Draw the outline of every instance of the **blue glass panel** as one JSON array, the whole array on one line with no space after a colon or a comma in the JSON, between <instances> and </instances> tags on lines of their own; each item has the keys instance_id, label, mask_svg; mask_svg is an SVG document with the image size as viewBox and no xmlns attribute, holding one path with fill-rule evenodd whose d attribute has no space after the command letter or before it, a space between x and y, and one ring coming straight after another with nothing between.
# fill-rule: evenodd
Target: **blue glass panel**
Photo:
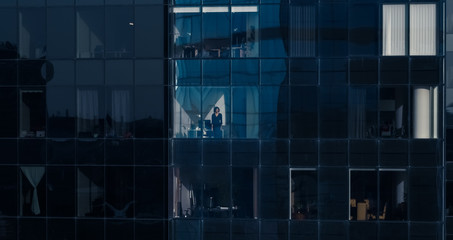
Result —
<instances>
[{"instance_id":1,"label":"blue glass panel","mask_svg":"<svg viewBox=\"0 0 453 240\"><path fill-rule=\"evenodd\" d=\"M240 12L232 14L232 57L258 57L259 51L259 25L258 16L259 16L257 12Z\"/></svg>"},{"instance_id":2,"label":"blue glass panel","mask_svg":"<svg viewBox=\"0 0 453 240\"><path fill-rule=\"evenodd\" d=\"M133 27L135 35L135 57L151 57L160 58L164 56L164 52L166 52L166 48L164 44L165 37L164 36L166 29L164 24L161 23L164 21L164 9L162 5L157 5L153 6L137 6L135 9L135 22Z\"/></svg>"},{"instance_id":3,"label":"blue glass panel","mask_svg":"<svg viewBox=\"0 0 453 240\"><path fill-rule=\"evenodd\" d=\"M355 4L350 6L350 12L349 17L350 26L349 41L350 53L353 55L377 55L378 35L378 16L377 5L366 4L362 5Z\"/></svg>"},{"instance_id":4,"label":"blue glass panel","mask_svg":"<svg viewBox=\"0 0 453 240\"><path fill-rule=\"evenodd\" d=\"M175 75L174 84L177 85L198 85L201 83L200 68L200 61L198 60L176 60L175 63Z\"/></svg>"},{"instance_id":5,"label":"blue glass panel","mask_svg":"<svg viewBox=\"0 0 453 240\"><path fill-rule=\"evenodd\" d=\"M197 57L201 56L201 17L199 13L174 13L174 20L173 33L172 46L173 56L179 58L186 58Z\"/></svg>"},{"instance_id":6,"label":"blue glass panel","mask_svg":"<svg viewBox=\"0 0 453 240\"><path fill-rule=\"evenodd\" d=\"M291 5L290 8L290 55L294 57L312 57L316 55L316 42L317 38L316 23L317 21L316 6L312 5Z\"/></svg>"},{"instance_id":7,"label":"blue glass panel","mask_svg":"<svg viewBox=\"0 0 453 240\"><path fill-rule=\"evenodd\" d=\"M105 32L107 41L105 47L105 57L110 58L129 58L133 56L134 46L133 47L134 39L134 8L125 6L119 7L105 7L106 19Z\"/></svg>"},{"instance_id":8,"label":"blue glass panel","mask_svg":"<svg viewBox=\"0 0 453 240\"><path fill-rule=\"evenodd\" d=\"M19 11L19 15L21 20L19 24L20 53L20 58L29 58L38 59L42 58L46 56L46 21L45 8L24 8Z\"/></svg>"},{"instance_id":9,"label":"blue glass panel","mask_svg":"<svg viewBox=\"0 0 453 240\"><path fill-rule=\"evenodd\" d=\"M230 40L231 36L230 31L230 12L211 12L203 14L203 35L202 33L203 41L203 57L220 58L230 57Z\"/></svg>"},{"instance_id":10,"label":"blue glass panel","mask_svg":"<svg viewBox=\"0 0 453 240\"><path fill-rule=\"evenodd\" d=\"M346 56L348 53L348 9L346 4L334 3L326 3L324 4L320 4L320 16L321 16L319 24L319 55L324 57L325 56Z\"/></svg>"},{"instance_id":11,"label":"blue glass panel","mask_svg":"<svg viewBox=\"0 0 453 240\"><path fill-rule=\"evenodd\" d=\"M77 13L77 17L76 21L77 27L77 58L100 58L104 56L104 38L105 34L104 23L104 12L105 12L103 7L92 7L88 8L78 8Z\"/></svg>"},{"instance_id":12,"label":"blue glass panel","mask_svg":"<svg viewBox=\"0 0 453 240\"><path fill-rule=\"evenodd\" d=\"M323 86L320 90L320 136L326 138L343 138L347 137L348 115L347 109L348 103L347 87L343 86Z\"/></svg>"},{"instance_id":13,"label":"blue glass panel","mask_svg":"<svg viewBox=\"0 0 453 240\"><path fill-rule=\"evenodd\" d=\"M258 63L259 63L257 59L250 59L248 60L232 60L232 84L235 85L257 85L258 83L259 72L258 71Z\"/></svg>"},{"instance_id":14,"label":"blue glass panel","mask_svg":"<svg viewBox=\"0 0 453 240\"><path fill-rule=\"evenodd\" d=\"M201 91L200 87L176 86L173 91L173 127L172 125L173 132L173 136L179 138L201 138L203 134L202 130L199 125L201 118L201 106L202 100L201 95Z\"/></svg>"},{"instance_id":15,"label":"blue glass panel","mask_svg":"<svg viewBox=\"0 0 453 240\"><path fill-rule=\"evenodd\" d=\"M283 57L287 56L285 46L287 43L287 26L286 21L284 21L286 15L280 16L281 12L281 7L285 7L287 6L273 5L263 5L260 7L261 15L260 22L261 29L260 33L261 45L261 57Z\"/></svg>"},{"instance_id":16,"label":"blue glass panel","mask_svg":"<svg viewBox=\"0 0 453 240\"><path fill-rule=\"evenodd\" d=\"M260 134L261 138L281 138L288 137L289 123L289 96L288 87L282 86L261 86L260 103Z\"/></svg>"},{"instance_id":17,"label":"blue glass panel","mask_svg":"<svg viewBox=\"0 0 453 240\"><path fill-rule=\"evenodd\" d=\"M287 77L288 69L288 64L286 60L282 59L262 59L261 62L261 84L264 85L274 85L287 84L288 82L288 75Z\"/></svg>"},{"instance_id":18,"label":"blue glass panel","mask_svg":"<svg viewBox=\"0 0 453 240\"><path fill-rule=\"evenodd\" d=\"M259 88L255 86L249 87L236 87L232 89L232 126L231 133L232 137L239 138L258 138L259 130Z\"/></svg>"},{"instance_id":19,"label":"blue glass panel","mask_svg":"<svg viewBox=\"0 0 453 240\"><path fill-rule=\"evenodd\" d=\"M228 60L203 60L203 85L229 85L230 79L230 61Z\"/></svg>"},{"instance_id":20,"label":"blue glass panel","mask_svg":"<svg viewBox=\"0 0 453 240\"><path fill-rule=\"evenodd\" d=\"M74 8L68 8L48 8L47 13L47 49L49 58L73 58L75 53L75 21Z\"/></svg>"}]
</instances>

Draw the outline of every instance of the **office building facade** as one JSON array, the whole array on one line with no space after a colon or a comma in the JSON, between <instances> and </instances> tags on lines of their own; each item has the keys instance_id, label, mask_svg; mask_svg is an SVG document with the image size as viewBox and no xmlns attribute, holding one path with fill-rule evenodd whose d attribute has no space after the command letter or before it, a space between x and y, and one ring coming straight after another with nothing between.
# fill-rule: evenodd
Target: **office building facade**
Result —
<instances>
[{"instance_id":1,"label":"office building facade","mask_svg":"<svg viewBox=\"0 0 453 240\"><path fill-rule=\"evenodd\" d=\"M451 140L453 136L452 87L453 1L335 0L205 0L177 0L166 2L158 0L5 0L0 3L0 29L0 150L0 239L170 239L174 240L301 239L419 239L452 239L453 179L449 162L453 161Z\"/></svg>"}]
</instances>

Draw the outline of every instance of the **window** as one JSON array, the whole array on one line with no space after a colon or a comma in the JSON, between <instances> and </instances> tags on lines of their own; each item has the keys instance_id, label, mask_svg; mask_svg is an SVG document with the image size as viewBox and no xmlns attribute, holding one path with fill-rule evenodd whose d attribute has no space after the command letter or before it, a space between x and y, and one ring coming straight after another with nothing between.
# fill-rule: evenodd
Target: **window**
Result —
<instances>
[{"instance_id":1,"label":"window","mask_svg":"<svg viewBox=\"0 0 453 240\"><path fill-rule=\"evenodd\" d=\"M45 137L46 133L45 123L46 121L45 96L44 89L40 88L34 89L21 89L20 92L20 137Z\"/></svg>"},{"instance_id":2,"label":"window","mask_svg":"<svg viewBox=\"0 0 453 240\"><path fill-rule=\"evenodd\" d=\"M407 220L407 192L408 187L406 169L380 169L377 171L374 169L350 169L350 206L349 210L350 215L349 220L370 221L378 220L382 221L389 220Z\"/></svg>"},{"instance_id":3,"label":"window","mask_svg":"<svg viewBox=\"0 0 453 240\"><path fill-rule=\"evenodd\" d=\"M413 104L412 102L413 110L413 138L437 138L438 128L438 97L437 99L438 90L437 86L418 86L413 88Z\"/></svg>"},{"instance_id":4,"label":"window","mask_svg":"<svg viewBox=\"0 0 453 240\"><path fill-rule=\"evenodd\" d=\"M290 218L295 220L312 219L317 219L317 211L318 193L317 186L318 180L317 173L316 169L291 169L291 178L290 207Z\"/></svg>"},{"instance_id":5,"label":"window","mask_svg":"<svg viewBox=\"0 0 453 240\"><path fill-rule=\"evenodd\" d=\"M436 4L411 4L409 10L409 55L436 55ZM407 32L406 25L407 27L406 5L400 4L390 4L386 5L383 5L383 27L382 39L383 43L382 54L385 56L399 56L408 54L406 48Z\"/></svg>"}]
</instances>

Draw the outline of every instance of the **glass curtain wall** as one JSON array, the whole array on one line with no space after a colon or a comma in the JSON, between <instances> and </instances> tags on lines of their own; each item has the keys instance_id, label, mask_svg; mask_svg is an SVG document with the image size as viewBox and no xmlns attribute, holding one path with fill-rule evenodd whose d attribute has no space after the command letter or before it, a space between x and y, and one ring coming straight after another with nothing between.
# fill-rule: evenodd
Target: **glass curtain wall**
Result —
<instances>
[{"instance_id":1,"label":"glass curtain wall","mask_svg":"<svg viewBox=\"0 0 453 240\"><path fill-rule=\"evenodd\" d=\"M173 228L170 233L174 239L306 239L374 239L381 238L416 239L421 236L440 237L442 226L442 190L439 182L442 178L442 99L443 40L441 35L443 3L383 3L379 1L289 1L264 0L258 4L254 1L175 1L170 7L170 112L171 162L169 166L169 213ZM428 205L427 210L419 210L423 204Z\"/></svg>"}]
</instances>

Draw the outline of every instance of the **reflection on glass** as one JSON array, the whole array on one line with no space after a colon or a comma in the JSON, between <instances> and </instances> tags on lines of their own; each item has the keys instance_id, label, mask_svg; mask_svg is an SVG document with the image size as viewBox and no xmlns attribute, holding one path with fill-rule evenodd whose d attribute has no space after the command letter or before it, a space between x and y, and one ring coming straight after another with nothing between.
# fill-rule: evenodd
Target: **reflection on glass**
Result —
<instances>
[{"instance_id":1,"label":"reflection on glass","mask_svg":"<svg viewBox=\"0 0 453 240\"><path fill-rule=\"evenodd\" d=\"M20 99L19 105L20 113L20 137L46 137L46 121L45 94L43 89L20 89Z\"/></svg>"},{"instance_id":2,"label":"reflection on glass","mask_svg":"<svg viewBox=\"0 0 453 240\"><path fill-rule=\"evenodd\" d=\"M284 45L284 40L287 37L282 35L286 30L286 26L281 23L280 9L280 5L262 5L260 8L261 15L266 17L260 18L260 24L261 32L260 37L261 57L285 57L287 54Z\"/></svg>"},{"instance_id":3,"label":"reflection on glass","mask_svg":"<svg viewBox=\"0 0 453 240\"><path fill-rule=\"evenodd\" d=\"M288 99L289 95L288 91L288 87L282 86L262 86L260 94L260 134L261 138L287 137L288 133L289 124L288 119Z\"/></svg>"},{"instance_id":4,"label":"reflection on glass","mask_svg":"<svg viewBox=\"0 0 453 240\"><path fill-rule=\"evenodd\" d=\"M407 104L407 88L403 87L397 87L393 88L381 88L380 95L379 109L380 113L380 126L379 133L381 137L407 137L407 117L408 113Z\"/></svg>"},{"instance_id":5,"label":"reflection on glass","mask_svg":"<svg viewBox=\"0 0 453 240\"><path fill-rule=\"evenodd\" d=\"M231 131L232 137L239 138L258 138L259 130L259 88L255 86L251 86L249 87L236 87L232 89L232 127Z\"/></svg>"},{"instance_id":6,"label":"reflection on glass","mask_svg":"<svg viewBox=\"0 0 453 240\"><path fill-rule=\"evenodd\" d=\"M372 220L377 218L376 214L377 204L377 175L375 170L371 169L372 170L350 170L350 214L349 219L352 220L363 221Z\"/></svg>"},{"instance_id":7,"label":"reflection on glass","mask_svg":"<svg viewBox=\"0 0 453 240\"><path fill-rule=\"evenodd\" d=\"M316 55L316 7L312 5L304 5L300 6L296 5L292 5L290 8L290 55L294 57L307 57Z\"/></svg>"},{"instance_id":8,"label":"reflection on glass","mask_svg":"<svg viewBox=\"0 0 453 240\"><path fill-rule=\"evenodd\" d=\"M103 107L104 103L104 98L103 93L99 90L95 88L78 88L77 91L77 129L79 137L93 137L95 138L104 136L104 122L102 118L104 115Z\"/></svg>"},{"instance_id":9,"label":"reflection on glass","mask_svg":"<svg viewBox=\"0 0 453 240\"><path fill-rule=\"evenodd\" d=\"M106 100L107 100L106 111L106 137L118 137L129 138L133 137L132 132L132 123L133 119L132 110L133 104L132 89L126 88L113 88L109 90Z\"/></svg>"},{"instance_id":10,"label":"reflection on glass","mask_svg":"<svg viewBox=\"0 0 453 240\"><path fill-rule=\"evenodd\" d=\"M38 59L46 57L46 24L45 9L41 8L24 8L19 11L19 36L20 54L20 58L31 58Z\"/></svg>"},{"instance_id":11,"label":"reflection on glass","mask_svg":"<svg viewBox=\"0 0 453 240\"><path fill-rule=\"evenodd\" d=\"M229 85L230 81L230 60L221 60L217 59L215 60L203 60L203 85Z\"/></svg>"},{"instance_id":12,"label":"reflection on glass","mask_svg":"<svg viewBox=\"0 0 453 240\"><path fill-rule=\"evenodd\" d=\"M66 87L61 86L55 87L51 87L47 86L47 98L46 96L47 103L47 108L48 118L47 123L48 131L48 135L52 137L74 137L75 129L75 117L76 112L75 101L75 93L72 87Z\"/></svg>"},{"instance_id":13,"label":"reflection on glass","mask_svg":"<svg viewBox=\"0 0 453 240\"><path fill-rule=\"evenodd\" d=\"M175 63L174 70L175 68L174 79L174 84L177 85L199 85L201 81L200 70L200 61L198 60L176 60Z\"/></svg>"},{"instance_id":14,"label":"reflection on glass","mask_svg":"<svg viewBox=\"0 0 453 240\"><path fill-rule=\"evenodd\" d=\"M258 57L259 49L259 22L257 10L257 6L251 6L249 7L232 7L232 46L232 50L231 57Z\"/></svg>"},{"instance_id":15,"label":"reflection on glass","mask_svg":"<svg viewBox=\"0 0 453 240\"><path fill-rule=\"evenodd\" d=\"M349 137L354 138L373 138L377 137L377 93L375 87L351 87L349 90L348 120Z\"/></svg>"},{"instance_id":16,"label":"reflection on glass","mask_svg":"<svg viewBox=\"0 0 453 240\"><path fill-rule=\"evenodd\" d=\"M279 85L284 82L285 83L287 83L287 62L283 59L262 59L261 62L261 84L272 85Z\"/></svg>"},{"instance_id":17,"label":"reflection on glass","mask_svg":"<svg viewBox=\"0 0 453 240\"><path fill-rule=\"evenodd\" d=\"M104 8L79 8L77 12L77 58L99 58L103 57L104 51Z\"/></svg>"},{"instance_id":18,"label":"reflection on glass","mask_svg":"<svg viewBox=\"0 0 453 240\"><path fill-rule=\"evenodd\" d=\"M377 216L376 219L379 217L380 220L407 220L407 192L408 188L407 179L407 174L405 169L397 170L390 170L380 169L380 187L379 212L379 216Z\"/></svg>"},{"instance_id":19,"label":"reflection on glass","mask_svg":"<svg viewBox=\"0 0 453 240\"><path fill-rule=\"evenodd\" d=\"M200 47L201 43L201 24L200 7L190 7L185 8L173 8L174 15L173 38L173 56L177 58L186 58L197 57L201 55L201 51Z\"/></svg>"},{"instance_id":20,"label":"reflection on glass","mask_svg":"<svg viewBox=\"0 0 453 240\"><path fill-rule=\"evenodd\" d=\"M82 217L104 217L104 171L103 167L78 167L77 170L77 216Z\"/></svg>"},{"instance_id":21,"label":"reflection on glass","mask_svg":"<svg viewBox=\"0 0 453 240\"><path fill-rule=\"evenodd\" d=\"M105 46L105 56L112 58L128 58L133 56L133 52L134 48L133 44L134 38L134 9L131 7L122 6L120 7L109 7L111 6L105 8L105 36L107 40Z\"/></svg>"},{"instance_id":22,"label":"reflection on glass","mask_svg":"<svg viewBox=\"0 0 453 240\"><path fill-rule=\"evenodd\" d=\"M258 60L254 59L243 59L239 60L232 60L232 83L235 85L257 85L259 80Z\"/></svg>"},{"instance_id":23,"label":"reflection on glass","mask_svg":"<svg viewBox=\"0 0 453 240\"><path fill-rule=\"evenodd\" d=\"M203 16L203 57L222 58L229 57L230 45L230 12L215 12L205 11L205 7L207 11L208 10L205 6Z\"/></svg>"},{"instance_id":24,"label":"reflection on glass","mask_svg":"<svg viewBox=\"0 0 453 240\"><path fill-rule=\"evenodd\" d=\"M197 87L175 86L173 90L173 136L177 138L192 138L201 137L202 133L202 129L198 125L199 120L201 120L201 89Z\"/></svg>"},{"instance_id":25,"label":"reflection on glass","mask_svg":"<svg viewBox=\"0 0 453 240\"><path fill-rule=\"evenodd\" d=\"M318 179L316 170L312 169L291 169L291 180L290 207L290 218L296 220L313 219L317 219L318 187Z\"/></svg>"},{"instance_id":26,"label":"reflection on glass","mask_svg":"<svg viewBox=\"0 0 453 240\"><path fill-rule=\"evenodd\" d=\"M127 58L133 56L133 49L134 19L134 9L129 7L121 6L123 7L106 7L106 21L105 32L107 41L105 47L105 57L114 58Z\"/></svg>"}]
</instances>

